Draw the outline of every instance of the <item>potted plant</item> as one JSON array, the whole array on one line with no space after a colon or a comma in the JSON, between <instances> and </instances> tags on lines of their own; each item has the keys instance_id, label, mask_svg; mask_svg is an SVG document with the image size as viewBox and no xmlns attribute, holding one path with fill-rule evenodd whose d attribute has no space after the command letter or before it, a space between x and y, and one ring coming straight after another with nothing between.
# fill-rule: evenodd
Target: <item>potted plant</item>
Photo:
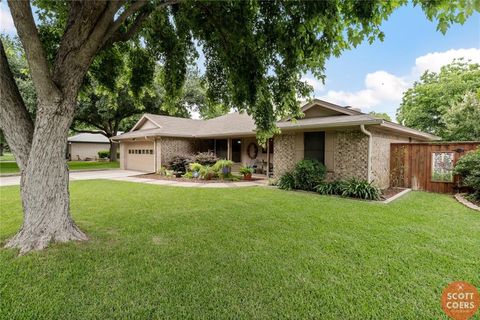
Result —
<instances>
[{"instance_id":1,"label":"potted plant","mask_svg":"<svg viewBox=\"0 0 480 320\"><path fill-rule=\"evenodd\" d=\"M189 167L192 173L192 177L194 178L198 178L200 175L200 170L201 170L203 166L199 163L193 162L195 163L190 163Z\"/></svg>"},{"instance_id":2,"label":"potted plant","mask_svg":"<svg viewBox=\"0 0 480 320\"><path fill-rule=\"evenodd\" d=\"M229 160L221 159L223 160L218 160L213 167L214 170L218 172L221 172L222 175L228 175L231 171L231 167L233 164L234 163L230 160Z\"/></svg>"},{"instance_id":3,"label":"potted plant","mask_svg":"<svg viewBox=\"0 0 480 320\"><path fill-rule=\"evenodd\" d=\"M243 174L244 180L252 180L252 175L254 171L255 170L251 167L246 166L242 166L240 169L240 173Z\"/></svg>"}]
</instances>

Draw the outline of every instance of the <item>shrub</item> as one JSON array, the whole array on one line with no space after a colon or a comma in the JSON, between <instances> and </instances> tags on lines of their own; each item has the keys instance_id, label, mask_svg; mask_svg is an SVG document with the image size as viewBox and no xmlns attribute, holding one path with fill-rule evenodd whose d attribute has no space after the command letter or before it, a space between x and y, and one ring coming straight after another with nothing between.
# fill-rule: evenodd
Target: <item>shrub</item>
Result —
<instances>
[{"instance_id":1,"label":"shrub","mask_svg":"<svg viewBox=\"0 0 480 320\"><path fill-rule=\"evenodd\" d=\"M305 159L300 161L297 163L293 173L295 184L295 188L308 191L314 191L316 186L322 183L325 176L326 171L325 166L318 161L314 160Z\"/></svg>"},{"instance_id":2,"label":"shrub","mask_svg":"<svg viewBox=\"0 0 480 320\"><path fill-rule=\"evenodd\" d=\"M357 198L371 200L379 200L381 193L380 189L372 184L372 183L365 180L361 180L356 178L352 178L342 183L340 188L341 190L341 196L346 197Z\"/></svg>"},{"instance_id":3,"label":"shrub","mask_svg":"<svg viewBox=\"0 0 480 320\"><path fill-rule=\"evenodd\" d=\"M182 178L193 179L193 174L192 172L188 172L183 175L181 176L184 177Z\"/></svg>"},{"instance_id":4,"label":"shrub","mask_svg":"<svg viewBox=\"0 0 480 320\"><path fill-rule=\"evenodd\" d=\"M320 194L327 195L341 195L344 187L344 182L342 181L334 181L332 182L324 182L320 184L316 187L316 191Z\"/></svg>"},{"instance_id":5,"label":"shrub","mask_svg":"<svg viewBox=\"0 0 480 320\"><path fill-rule=\"evenodd\" d=\"M199 172L200 174L200 178L204 180L209 180L215 177L216 173L211 166L205 165L204 167L203 165Z\"/></svg>"},{"instance_id":6,"label":"shrub","mask_svg":"<svg viewBox=\"0 0 480 320\"><path fill-rule=\"evenodd\" d=\"M295 188L295 178L293 174L293 173L288 172L281 176L277 183L278 188L285 190L291 190Z\"/></svg>"},{"instance_id":7,"label":"shrub","mask_svg":"<svg viewBox=\"0 0 480 320\"><path fill-rule=\"evenodd\" d=\"M180 172L184 173L187 172L187 169L190 162L190 157L186 155L175 155L169 163L171 169L175 171L176 172Z\"/></svg>"},{"instance_id":8,"label":"shrub","mask_svg":"<svg viewBox=\"0 0 480 320\"><path fill-rule=\"evenodd\" d=\"M205 166L206 165L211 166L213 165L219 160L217 156L212 152L199 152L189 158L191 158L191 162L195 162Z\"/></svg>"},{"instance_id":9,"label":"shrub","mask_svg":"<svg viewBox=\"0 0 480 320\"><path fill-rule=\"evenodd\" d=\"M103 159L105 158L109 158L110 156L110 151L108 150L100 150L102 151L98 151L98 154L99 158Z\"/></svg>"},{"instance_id":10,"label":"shrub","mask_svg":"<svg viewBox=\"0 0 480 320\"><path fill-rule=\"evenodd\" d=\"M202 166L202 164L195 162L194 163L190 163L189 166L190 170L195 172L199 172L201 170Z\"/></svg>"},{"instance_id":11,"label":"shrub","mask_svg":"<svg viewBox=\"0 0 480 320\"><path fill-rule=\"evenodd\" d=\"M165 166L161 166L158 170L157 173L162 176L165 176L166 174L167 169L166 168Z\"/></svg>"},{"instance_id":12,"label":"shrub","mask_svg":"<svg viewBox=\"0 0 480 320\"><path fill-rule=\"evenodd\" d=\"M460 175L462 179L461 183L462 185L471 189L471 196L476 199L480 201L480 147L477 150L469 152L460 158L457 162L454 169L454 173Z\"/></svg>"}]
</instances>

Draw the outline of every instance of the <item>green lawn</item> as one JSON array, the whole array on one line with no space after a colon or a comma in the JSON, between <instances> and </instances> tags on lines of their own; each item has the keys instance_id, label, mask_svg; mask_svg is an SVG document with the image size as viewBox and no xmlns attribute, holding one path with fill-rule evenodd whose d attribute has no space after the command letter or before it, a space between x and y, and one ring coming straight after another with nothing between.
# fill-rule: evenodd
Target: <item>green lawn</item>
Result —
<instances>
[{"instance_id":1,"label":"green lawn","mask_svg":"<svg viewBox=\"0 0 480 320\"><path fill-rule=\"evenodd\" d=\"M91 240L83 243L54 245L46 251L19 257L11 250L0 249L0 316L4 319L107 319L194 318L213 319L224 318L253 319L286 318L349 319L447 319L440 307L440 296L443 288L451 281L464 280L480 287L480 214L462 206L449 196L416 192L388 205L370 203L267 188L216 189L163 187L153 185L97 180L71 182L72 212L80 227L89 234ZM17 187L2 187L0 191L0 241L10 237L21 225L21 207Z\"/></svg>"},{"instance_id":2,"label":"green lawn","mask_svg":"<svg viewBox=\"0 0 480 320\"><path fill-rule=\"evenodd\" d=\"M70 170L74 171L77 170L85 170L102 169L106 169L119 168L119 162L112 162L80 161L69 161L68 163ZM15 162L0 162L0 175L5 174L19 173L19 168Z\"/></svg>"}]
</instances>

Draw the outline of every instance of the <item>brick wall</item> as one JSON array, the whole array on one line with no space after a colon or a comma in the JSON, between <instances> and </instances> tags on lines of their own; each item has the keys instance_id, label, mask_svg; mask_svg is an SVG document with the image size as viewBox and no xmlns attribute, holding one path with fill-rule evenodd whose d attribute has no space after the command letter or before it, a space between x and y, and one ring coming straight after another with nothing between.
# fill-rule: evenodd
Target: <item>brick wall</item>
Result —
<instances>
[{"instance_id":1,"label":"brick wall","mask_svg":"<svg viewBox=\"0 0 480 320\"><path fill-rule=\"evenodd\" d=\"M170 161L174 156L178 155L182 155L187 154L185 155L193 154L196 150L196 145L194 140L190 139L182 138L177 138L163 137L159 139L160 141L159 145L161 149L160 152L161 162L160 162L162 166L168 166Z\"/></svg>"},{"instance_id":2,"label":"brick wall","mask_svg":"<svg viewBox=\"0 0 480 320\"><path fill-rule=\"evenodd\" d=\"M274 178L279 178L286 172L293 170L297 161L296 157L295 146L295 133L288 133L286 134L282 134L274 137L274 157L273 161L274 173Z\"/></svg>"},{"instance_id":3,"label":"brick wall","mask_svg":"<svg viewBox=\"0 0 480 320\"><path fill-rule=\"evenodd\" d=\"M333 179L346 179L354 177L361 179L367 179L368 163L368 137L360 131L338 131L335 138L334 155L334 166Z\"/></svg>"}]
</instances>

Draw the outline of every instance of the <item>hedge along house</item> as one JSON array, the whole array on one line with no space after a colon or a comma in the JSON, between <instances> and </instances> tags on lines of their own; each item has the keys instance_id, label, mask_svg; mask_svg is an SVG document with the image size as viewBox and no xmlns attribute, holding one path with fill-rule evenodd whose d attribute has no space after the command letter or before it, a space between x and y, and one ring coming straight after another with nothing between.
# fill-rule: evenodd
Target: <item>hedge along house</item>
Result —
<instances>
[{"instance_id":1,"label":"hedge along house","mask_svg":"<svg viewBox=\"0 0 480 320\"><path fill-rule=\"evenodd\" d=\"M381 188L387 188L389 184L390 158L390 143L415 142L438 140L438 137L391 122L375 118L349 107L343 107L320 100L315 100L302 106L304 117L298 120L285 119L276 123L281 130L281 134L274 136L265 148L258 146L255 136L255 125L253 119L245 113L232 113L208 120L198 120L146 114L140 119L130 132L111 138L121 144L121 154L120 158L121 168L155 173L161 166L167 166L172 157L179 154L188 154L201 151L213 151L218 157L231 160L237 165L254 165L259 173L272 174L276 179L286 172L292 170L297 162L303 159L317 159L327 167L327 179L344 179L355 177L372 181Z\"/></svg>"}]
</instances>

